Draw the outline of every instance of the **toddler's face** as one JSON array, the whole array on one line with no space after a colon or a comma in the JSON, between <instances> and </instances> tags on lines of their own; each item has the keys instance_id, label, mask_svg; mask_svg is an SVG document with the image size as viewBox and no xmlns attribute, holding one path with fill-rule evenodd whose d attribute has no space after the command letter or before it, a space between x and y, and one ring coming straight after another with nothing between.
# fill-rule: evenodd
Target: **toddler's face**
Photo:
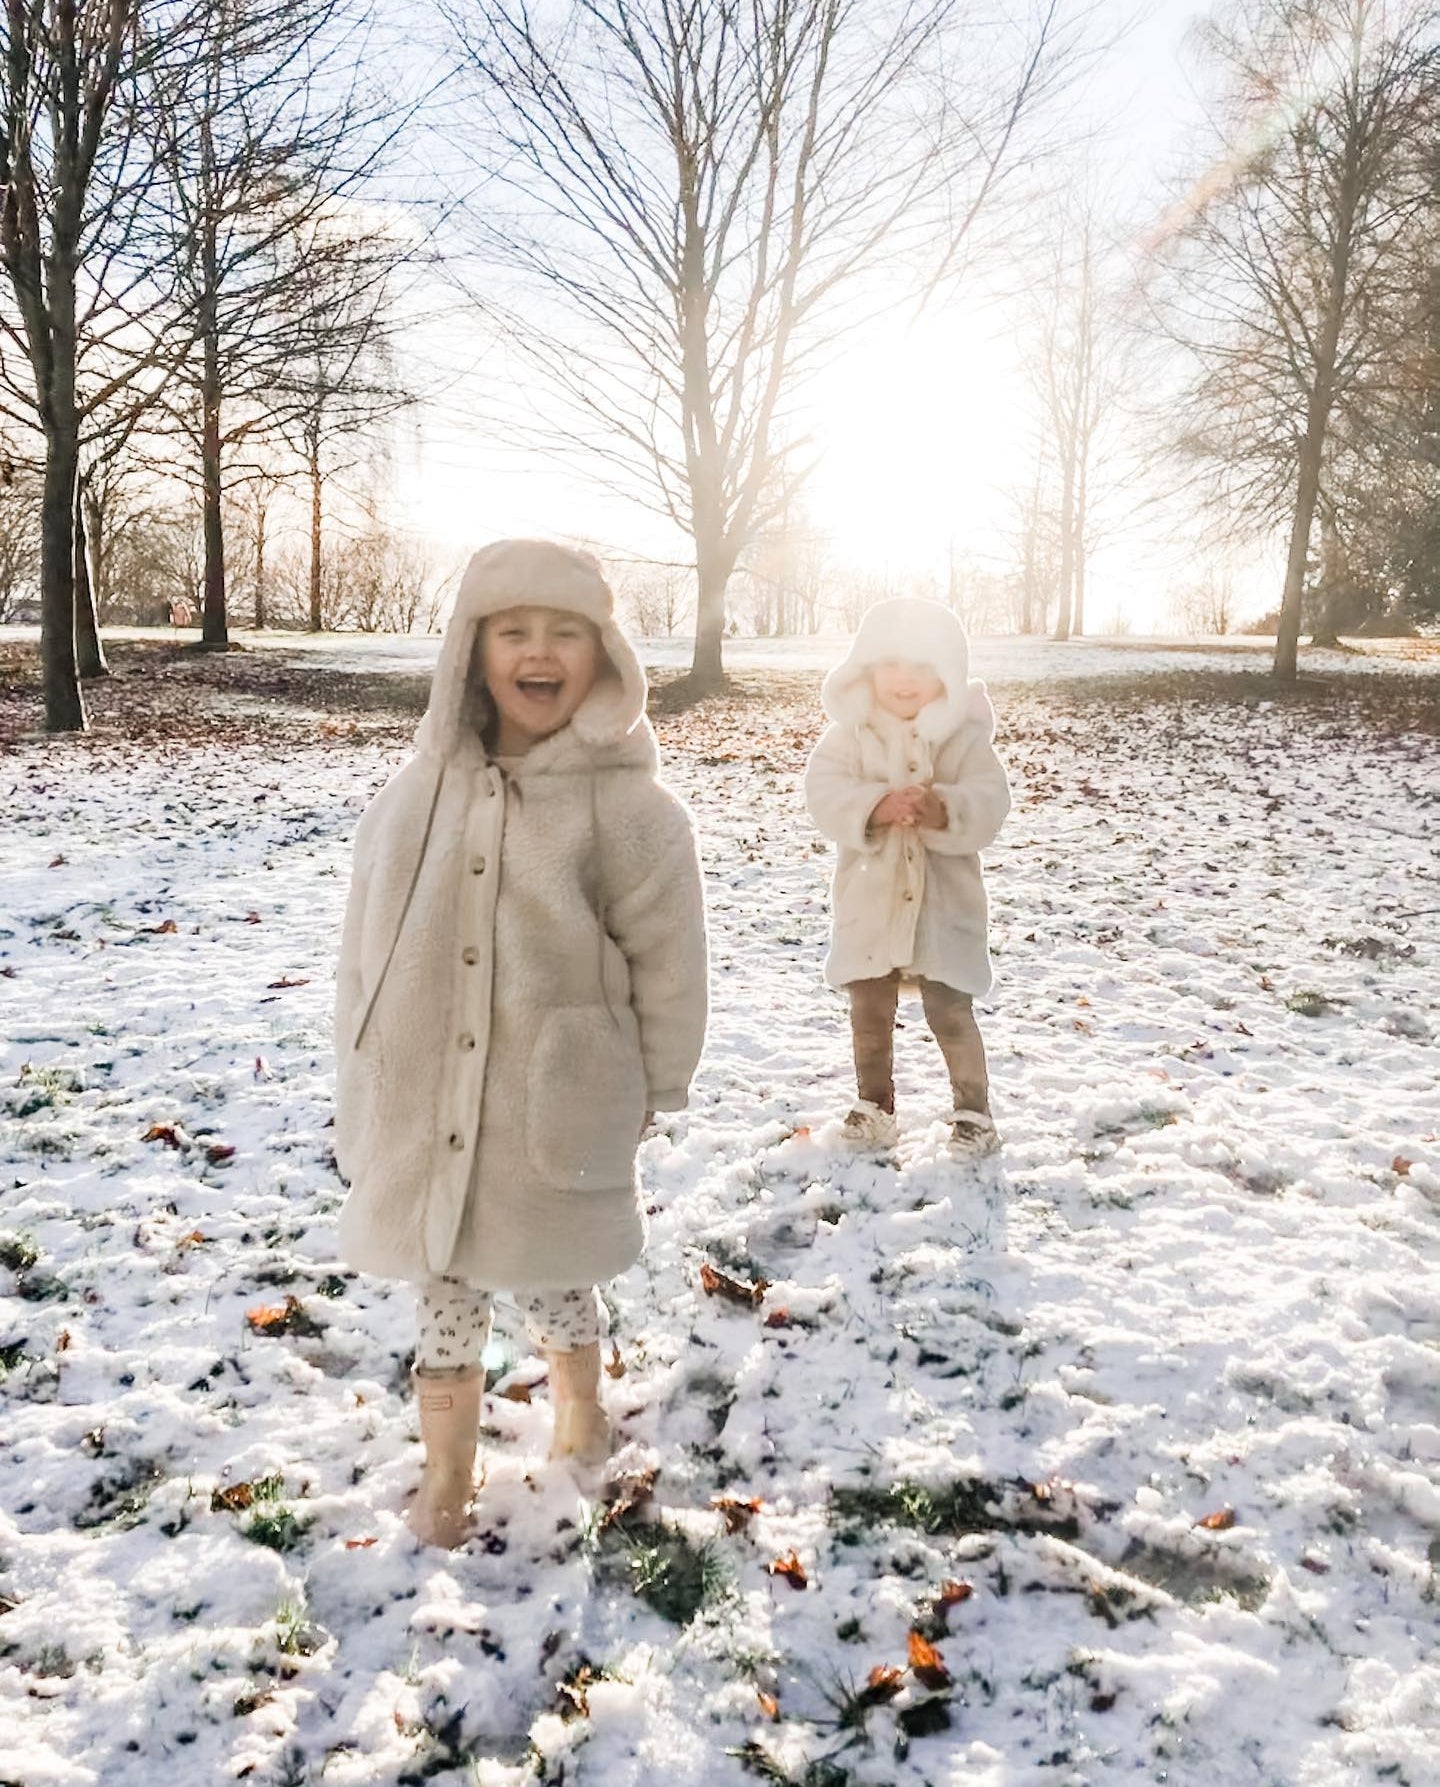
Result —
<instances>
[{"instance_id":1,"label":"toddler's face","mask_svg":"<svg viewBox=\"0 0 1440 1787\"><path fill-rule=\"evenodd\" d=\"M871 680L876 700L882 709L903 720L913 720L925 706L943 696L946 687L931 665L893 658L877 664L871 669Z\"/></svg>"},{"instance_id":2,"label":"toddler's face","mask_svg":"<svg viewBox=\"0 0 1440 1787\"><path fill-rule=\"evenodd\" d=\"M480 650L482 672L508 744L523 748L554 733L568 723L590 692L600 671L601 649L595 627L578 615L547 607L524 604L487 616L481 631Z\"/></svg>"}]
</instances>

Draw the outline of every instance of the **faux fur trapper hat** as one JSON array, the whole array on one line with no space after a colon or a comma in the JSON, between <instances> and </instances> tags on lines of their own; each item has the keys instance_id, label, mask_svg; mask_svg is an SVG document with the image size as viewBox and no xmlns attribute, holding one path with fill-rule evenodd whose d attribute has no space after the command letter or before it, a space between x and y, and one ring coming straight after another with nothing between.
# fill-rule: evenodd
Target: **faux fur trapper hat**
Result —
<instances>
[{"instance_id":1,"label":"faux fur trapper hat","mask_svg":"<svg viewBox=\"0 0 1440 1787\"><path fill-rule=\"evenodd\" d=\"M822 686L822 704L830 718L844 725L859 727L869 719L875 702L869 673L875 665L896 660L929 665L944 684L945 696L922 709L915 723L920 735L933 742L948 736L972 713L975 692L984 699L983 685L970 683L968 642L962 624L953 611L936 602L915 598L902 598L879 602L866 611L846 659L827 675Z\"/></svg>"},{"instance_id":2,"label":"faux fur trapper hat","mask_svg":"<svg viewBox=\"0 0 1440 1787\"><path fill-rule=\"evenodd\" d=\"M470 752L488 720L490 703L479 674L476 647L482 622L489 616L517 606L542 606L578 615L596 628L611 674L602 674L569 724L591 745L615 743L645 722L647 680L633 648L616 619L614 596L597 560L588 553L552 541L511 538L493 543L474 554L463 576L434 672L427 711L415 736L420 750L446 756Z\"/></svg>"}]
</instances>

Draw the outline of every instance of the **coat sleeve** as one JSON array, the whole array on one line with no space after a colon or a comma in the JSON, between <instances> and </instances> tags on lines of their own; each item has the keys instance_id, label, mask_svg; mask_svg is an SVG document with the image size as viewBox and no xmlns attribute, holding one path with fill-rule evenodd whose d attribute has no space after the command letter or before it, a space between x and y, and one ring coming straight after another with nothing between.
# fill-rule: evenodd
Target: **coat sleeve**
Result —
<instances>
[{"instance_id":1,"label":"coat sleeve","mask_svg":"<svg viewBox=\"0 0 1440 1787\"><path fill-rule=\"evenodd\" d=\"M361 1020L363 993L361 966L361 942L369 882L368 862L361 837L357 835L339 948L335 986L333 1036L336 1061L335 1128L335 1153L340 1172L348 1180L354 1177L346 1165L347 1141L352 1128L351 1087L354 1078L352 1056L355 1033Z\"/></svg>"},{"instance_id":2,"label":"coat sleeve","mask_svg":"<svg viewBox=\"0 0 1440 1787\"><path fill-rule=\"evenodd\" d=\"M607 913L607 926L630 967L632 1008L637 1019L647 1086L647 1106L652 1111L684 1109L703 1046L708 1013L708 959L702 882L695 837L687 814L677 801L667 795L644 878L611 901Z\"/></svg>"},{"instance_id":3,"label":"coat sleeve","mask_svg":"<svg viewBox=\"0 0 1440 1787\"><path fill-rule=\"evenodd\" d=\"M1012 804L1006 771L988 736L980 734L966 752L957 778L946 783L937 779L932 786L945 805L949 820L943 829L920 828L919 834L926 848L940 854L973 855L992 844Z\"/></svg>"},{"instance_id":4,"label":"coat sleeve","mask_svg":"<svg viewBox=\"0 0 1440 1787\"><path fill-rule=\"evenodd\" d=\"M867 780L862 774L859 745L852 731L835 723L829 726L811 753L804 777L805 798L809 812L820 831L840 845L862 852L876 853L883 847L884 838L867 830L870 814L889 790L888 782Z\"/></svg>"}]
</instances>

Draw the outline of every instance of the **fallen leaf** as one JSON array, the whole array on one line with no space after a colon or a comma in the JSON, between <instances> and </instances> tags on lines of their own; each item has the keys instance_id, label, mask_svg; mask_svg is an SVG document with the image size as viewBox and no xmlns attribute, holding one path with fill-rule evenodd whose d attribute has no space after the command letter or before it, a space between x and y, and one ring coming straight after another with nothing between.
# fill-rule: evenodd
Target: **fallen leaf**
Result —
<instances>
[{"instance_id":1,"label":"fallen leaf","mask_svg":"<svg viewBox=\"0 0 1440 1787\"><path fill-rule=\"evenodd\" d=\"M184 1251L192 1247L206 1244L207 1238L202 1232L196 1229L181 1237L176 1243L177 1251Z\"/></svg>"},{"instance_id":2,"label":"fallen leaf","mask_svg":"<svg viewBox=\"0 0 1440 1787\"><path fill-rule=\"evenodd\" d=\"M528 1383L518 1382L505 1386L496 1393L502 1398L516 1403L529 1405L532 1401L532 1394L531 1387Z\"/></svg>"},{"instance_id":3,"label":"fallen leaf","mask_svg":"<svg viewBox=\"0 0 1440 1787\"><path fill-rule=\"evenodd\" d=\"M1268 975L1261 975L1258 983L1262 990L1269 991L1274 991L1274 983Z\"/></svg>"},{"instance_id":4,"label":"fallen leaf","mask_svg":"<svg viewBox=\"0 0 1440 1787\"><path fill-rule=\"evenodd\" d=\"M1301 1564L1308 1572L1318 1575L1328 1574L1331 1566L1322 1559L1306 1556L1301 1558Z\"/></svg>"},{"instance_id":5,"label":"fallen leaf","mask_svg":"<svg viewBox=\"0 0 1440 1787\"><path fill-rule=\"evenodd\" d=\"M763 1326L770 1329L785 1329L793 1326L788 1308L782 1306L768 1312L764 1319Z\"/></svg>"},{"instance_id":6,"label":"fallen leaf","mask_svg":"<svg viewBox=\"0 0 1440 1787\"><path fill-rule=\"evenodd\" d=\"M246 1312L246 1320L253 1331L264 1336L275 1337L292 1334L304 1337L313 1337L323 1332L322 1326L306 1312L299 1299L290 1294L282 1305L257 1306Z\"/></svg>"},{"instance_id":7,"label":"fallen leaf","mask_svg":"<svg viewBox=\"0 0 1440 1787\"><path fill-rule=\"evenodd\" d=\"M626 1368L617 1344L612 1342L612 1355L610 1360L606 1362L605 1367L606 1373L613 1379L618 1379L626 1375Z\"/></svg>"},{"instance_id":8,"label":"fallen leaf","mask_svg":"<svg viewBox=\"0 0 1440 1787\"><path fill-rule=\"evenodd\" d=\"M218 1488L213 1491L211 1501L211 1512L236 1512L248 1509L254 1501L254 1485L247 1480L226 1488Z\"/></svg>"},{"instance_id":9,"label":"fallen leaf","mask_svg":"<svg viewBox=\"0 0 1440 1787\"><path fill-rule=\"evenodd\" d=\"M741 1304L756 1306L760 1303L769 1287L769 1282L761 1278L747 1283L731 1276L705 1260L700 1266L700 1280L702 1288L708 1296L717 1296Z\"/></svg>"},{"instance_id":10,"label":"fallen leaf","mask_svg":"<svg viewBox=\"0 0 1440 1787\"><path fill-rule=\"evenodd\" d=\"M783 1576L795 1590L804 1590L808 1584L808 1576L794 1549L783 1557L772 1560L766 1567L767 1573L773 1576Z\"/></svg>"},{"instance_id":11,"label":"fallen leaf","mask_svg":"<svg viewBox=\"0 0 1440 1787\"><path fill-rule=\"evenodd\" d=\"M757 1699L766 1717L773 1721L778 1720L780 1715L779 1703L776 1697L762 1690L757 1689Z\"/></svg>"},{"instance_id":12,"label":"fallen leaf","mask_svg":"<svg viewBox=\"0 0 1440 1787\"><path fill-rule=\"evenodd\" d=\"M1236 1524L1237 1516L1233 1507L1226 1506L1201 1518L1195 1522L1196 1527L1211 1531L1222 1531L1230 1529Z\"/></svg>"},{"instance_id":13,"label":"fallen leaf","mask_svg":"<svg viewBox=\"0 0 1440 1787\"><path fill-rule=\"evenodd\" d=\"M309 983L309 977L292 977L284 976L279 979L266 984L269 990L280 990L303 986Z\"/></svg>"},{"instance_id":14,"label":"fallen leaf","mask_svg":"<svg viewBox=\"0 0 1440 1787\"><path fill-rule=\"evenodd\" d=\"M50 862L48 866L52 868L66 865L67 859L64 854L57 854Z\"/></svg>"},{"instance_id":15,"label":"fallen leaf","mask_svg":"<svg viewBox=\"0 0 1440 1787\"><path fill-rule=\"evenodd\" d=\"M974 1592L973 1584L966 1580L952 1580L944 1581L936 1598L936 1607L943 1610L963 1602L971 1598Z\"/></svg>"},{"instance_id":16,"label":"fallen leaf","mask_svg":"<svg viewBox=\"0 0 1440 1787\"><path fill-rule=\"evenodd\" d=\"M71 1344L71 1335L69 1329L61 1329L55 1338L55 1349L57 1353L62 1353L68 1350Z\"/></svg>"},{"instance_id":17,"label":"fallen leaf","mask_svg":"<svg viewBox=\"0 0 1440 1787\"><path fill-rule=\"evenodd\" d=\"M1116 1703L1117 1697L1116 1693L1098 1693L1091 1697L1090 1710L1099 1713L1107 1712L1113 1708Z\"/></svg>"},{"instance_id":18,"label":"fallen leaf","mask_svg":"<svg viewBox=\"0 0 1440 1787\"><path fill-rule=\"evenodd\" d=\"M860 1703L867 1707L886 1703L893 1698L902 1690L904 1683L904 1670L888 1665L876 1665L869 1672L865 1686L859 1697Z\"/></svg>"},{"instance_id":19,"label":"fallen leaf","mask_svg":"<svg viewBox=\"0 0 1440 1787\"><path fill-rule=\"evenodd\" d=\"M185 1139L182 1132L177 1125L165 1124L154 1124L142 1137L142 1142L147 1143L159 1141L172 1148L179 1149L185 1145Z\"/></svg>"},{"instance_id":20,"label":"fallen leaf","mask_svg":"<svg viewBox=\"0 0 1440 1787\"><path fill-rule=\"evenodd\" d=\"M233 1158L236 1152L235 1145L217 1144L208 1145L205 1151L208 1162L215 1165L221 1164Z\"/></svg>"},{"instance_id":21,"label":"fallen leaf","mask_svg":"<svg viewBox=\"0 0 1440 1787\"><path fill-rule=\"evenodd\" d=\"M142 934L163 935L178 934L178 925L174 919L167 919L158 925L141 927Z\"/></svg>"},{"instance_id":22,"label":"fallen leaf","mask_svg":"<svg viewBox=\"0 0 1440 1787\"><path fill-rule=\"evenodd\" d=\"M378 1542L375 1535L357 1538L347 1539L344 1544L346 1550L366 1549L374 1546Z\"/></svg>"},{"instance_id":23,"label":"fallen leaf","mask_svg":"<svg viewBox=\"0 0 1440 1787\"><path fill-rule=\"evenodd\" d=\"M1411 1159L1398 1155L1392 1160L1392 1171L1402 1177L1408 1175L1414 1163Z\"/></svg>"},{"instance_id":24,"label":"fallen leaf","mask_svg":"<svg viewBox=\"0 0 1440 1787\"><path fill-rule=\"evenodd\" d=\"M922 1685L936 1691L950 1685L952 1678L938 1649L913 1628L909 1633L907 1643L909 1668Z\"/></svg>"},{"instance_id":25,"label":"fallen leaf","mask_svg":"<svg viewBox=\"0 0 1440 1787\"><path fill-rule=\"evenodd\" d=\"M245 916L242 922L252 925L257 925L262 922L261 915L256 911L249 911Z\"/></svg>"},{"instance_id":26,"label":"fallen leaf","mask_svg":"<svg viewBox=\"0 0 1440 1787\"><path fill-rule=\"evenodd\" d=\"M265 1057L258 1055L255 1059L254 1072L255 1079L264 1079L270 1077L270 1072Z\"/></svg>"},{"instance_id":27,"label":"fallen leaf","mask_svg":"<svg viewBox=\"0 0 1440 1787\"><path fill-rule=\"evenodd\" d=\"M720 1513L726 1533L732 1535L746 1530L752 1517L760 1511L763 1505L760 1497L740 1498L717 1493L710 1498L710 1505Z\"/></svg>"},{"instance_id":28,"label":"fallen leaf","mask_svg":"<svg viewBox=\"0 0 1440 1787\"><path fill-rule=\"evenodd\" d=\"M628 1514L651 1498L657 1477L657 1470L652 1466L645 1470L622 1477L607 1489L605 1512L599 1524L601 1531L620 1523Z\"/></svg>"}]
</instances>

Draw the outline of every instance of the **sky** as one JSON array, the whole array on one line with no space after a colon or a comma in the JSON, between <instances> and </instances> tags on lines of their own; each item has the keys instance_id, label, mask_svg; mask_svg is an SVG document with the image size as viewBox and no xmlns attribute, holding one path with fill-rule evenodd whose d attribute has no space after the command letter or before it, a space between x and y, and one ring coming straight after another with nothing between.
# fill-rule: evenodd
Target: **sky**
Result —
<instances>
[{"instance_id":1,"label":"sky","mask_svg":"<svg viewBox=\"0 0 1440 1787\"><path fill-rule=\"evenodd\" d=\"M951 556L989 570L1010 568L1011 491L1028 482L1033 462L1032 429L1013 304L972 285L908 330L883 322L852 342L832 373L813 390L809 419L819 458L805 501L809 520L829 539L832 558L872 576L943 578ZM473 318L450 312L421 348L445 388L409 425L395 457L398 520L428 541L437 568L458 567L470 548L496 535L531 532L585 539L618 556L684 557L685 541L638 506L627 504L572 462L561 466L516 449L474 422L487 385L506 375ZM1166 208L1166 180L1181 167L1200 114L1187 32L1205 10L1185 0L1154 0L1147 10L1115 0L1097 0L1097 28L1119 39L1072 102L1102 130L1104 162L1118 201L1142 229ZM1119 491L1111 496L1110 538L1091 563L1089 618L1093 629L1166 630L1172 585L1194 575L1182 552L1136 518L1142 506Z\"/></svg>"}]
</instances>

